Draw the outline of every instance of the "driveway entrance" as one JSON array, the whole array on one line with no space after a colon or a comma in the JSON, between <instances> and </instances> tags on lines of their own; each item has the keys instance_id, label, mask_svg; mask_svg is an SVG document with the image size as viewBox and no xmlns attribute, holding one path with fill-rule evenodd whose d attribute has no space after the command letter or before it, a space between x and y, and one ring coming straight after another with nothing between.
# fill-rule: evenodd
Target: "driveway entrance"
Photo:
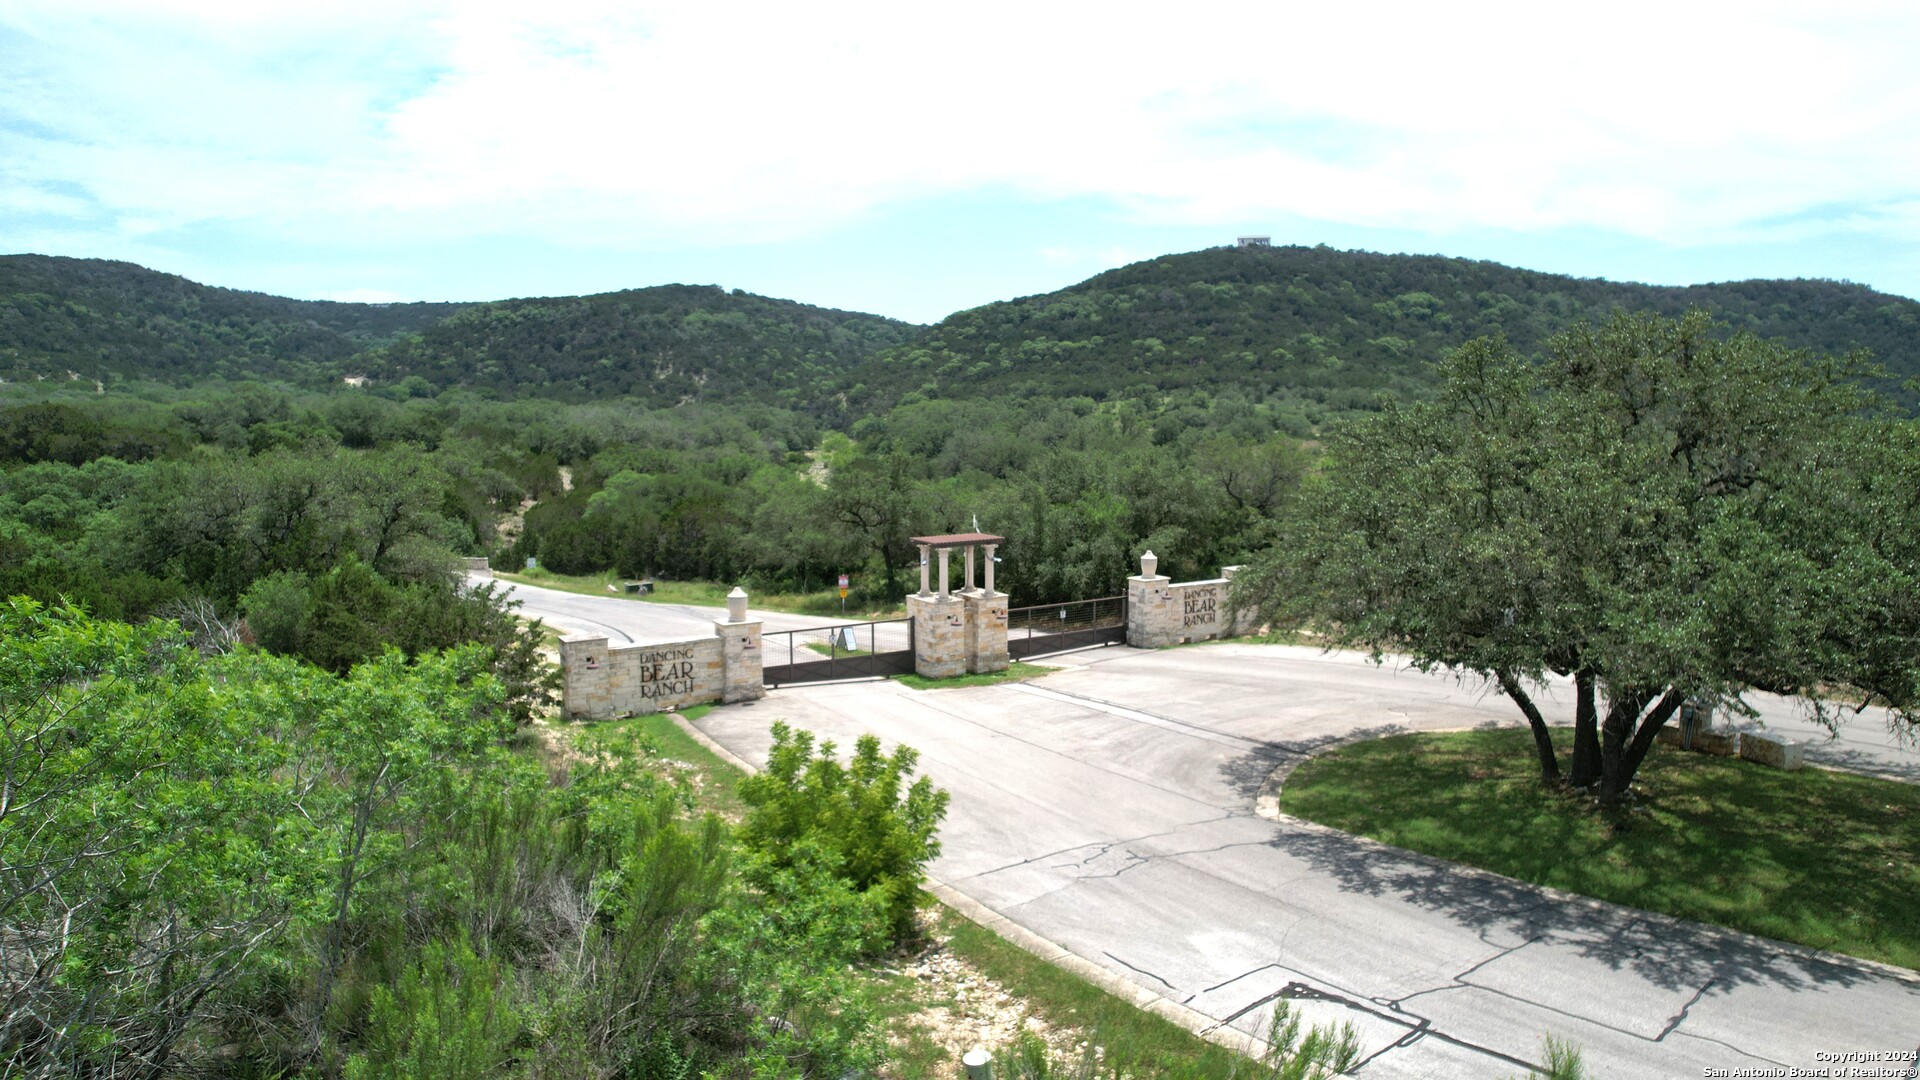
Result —
<instances>
[{"instance_id":1,"label":"driveway entrance","mask_svg":"<svg viewBox=\"0 0 1920 1080\"><path fill-rule=\"evenodd\" d=\"M696 725L749 762L764 763L775 718L850 747L861 733L917 747L926 773L953 796L932 875L956 892L1163 1002L1249 1034L1262 1035L1275 1000L1289 999L1310 1023L1353 1021L1363 1041L1362 1077L1473 1078L1524 1076L1550 1033L1581 1047L1591 1076L1643 1080L1770 1068L1816 1070L1820 1053L1920 1043L1920 975L1547 891L1406 853L1305 823L1258 817L1254 800L1275 765L1353 734L1519 724L1517 709L1477 685L1303 648L1226 644L1148 652L1120 646L1064 655L1071 668L1029 683L916 692L894 682L801 687L745 707L717 707ZM1838 754L1862 755L1920 776L1920 756L1885 744L1880 726L1863 716ZM1551 722L1571 722L1570 692L1541 701ZM1772 727L1792 729L1791 707L1756 699Z\"/></svg>"}]
</instances>

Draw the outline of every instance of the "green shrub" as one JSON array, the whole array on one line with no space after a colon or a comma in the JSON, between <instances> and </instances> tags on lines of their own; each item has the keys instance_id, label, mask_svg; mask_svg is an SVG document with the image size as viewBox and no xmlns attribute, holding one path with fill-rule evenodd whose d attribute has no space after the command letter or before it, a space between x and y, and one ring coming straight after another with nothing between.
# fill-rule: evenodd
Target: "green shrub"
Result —
<instances>
[{"instance_id":1,"label":"green shrub","mask_svg":"<svg viewBox=\"0 0 1920 1080\"><path fill-rule=\"evenodd\" d=\"M365 1052L351 1057L346 1072L347 1080L460 1080L487 1076L508 1063L510 1047L521 1031L513 1003L511 971L497 961L476 955L464 935L451 942L430 942L393 990L377 986L372 992Z\"/></svg>"},{"instance_id":2,"label":"green shrub","mask_svg":"<svg viewBox=\"0 0 1920 1080\"><path fill-rule=\"evenodd\" d=\"M923 776L901 792L917 761L917 752L903 745L885 757L875 736L860 736L849 765L840 764L831 741L815 746L814 735L777 722L772 726L774 740L766 771L742 782L739 793L751 808L739 835L763 875L792 868L802 859L817 859L879 909L890 939L898 943L912 938L914 909L926 863L940 852L935 830L947 811L948 797Z\"/></svg>"}]
</instances>

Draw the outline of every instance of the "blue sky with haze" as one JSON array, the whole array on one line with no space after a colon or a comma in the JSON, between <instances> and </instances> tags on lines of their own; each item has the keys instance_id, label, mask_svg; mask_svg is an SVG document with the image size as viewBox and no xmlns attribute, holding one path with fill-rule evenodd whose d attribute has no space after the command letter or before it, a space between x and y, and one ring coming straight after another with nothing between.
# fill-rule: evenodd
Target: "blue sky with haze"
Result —
<instances>
[{"instance_id":1,"label":"blue sky with haze","mask_svg":"<svg viewBox=\"0 0 1920 1080\"><path fill-rule=\"evenodd\" d=\"M0 11L0 251L120 258L214 284L307 298L464 300L603 291L671 282L705 283L926 322L992 300L1052 290L1129 261L1265 233L1277 242L1456 255L1569 274L1670 284L1758 277L1837 277L1920 297L1920 10L1909 4L1525 4L981 3L941 7L880 3L240 3L17 0Z\"/></svg>"}]
</instances>

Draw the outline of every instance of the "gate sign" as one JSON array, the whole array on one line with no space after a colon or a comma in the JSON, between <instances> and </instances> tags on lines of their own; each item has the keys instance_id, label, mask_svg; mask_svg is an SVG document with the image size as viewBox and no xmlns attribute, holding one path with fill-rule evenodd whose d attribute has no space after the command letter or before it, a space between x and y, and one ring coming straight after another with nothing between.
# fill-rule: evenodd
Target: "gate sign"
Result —
<instances>
[{"instance_id":1,"label":"gate sign","mask_svg":"<svg viewBox=\"0 0 1920 1080\"><path fill-rule=\"evenodd\" d=\"M838 587L842 589L847 589L850 584L850 579L848 574L843 573L838 576Z\"/></svg>"}]
</instances>

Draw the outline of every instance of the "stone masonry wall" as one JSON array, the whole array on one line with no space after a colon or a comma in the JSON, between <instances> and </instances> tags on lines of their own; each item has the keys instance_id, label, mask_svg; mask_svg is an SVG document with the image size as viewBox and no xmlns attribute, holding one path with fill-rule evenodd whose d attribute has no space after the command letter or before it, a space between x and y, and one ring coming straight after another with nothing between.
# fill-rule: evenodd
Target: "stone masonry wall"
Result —
<instances>
[{"instance_id":1,"label":"stone masonry wall","mask_svg":"<svg viewBox=\"0 0 1920 1080\"><path fill-rule=\"evenodd\" d=\"M1142 560L1142 573L1128 579L1127 644L1142 648L1157 648L1182 643L1209 640L1253 632L1256 613L1247 610L1229 618L1232 577L1238 567L1226 567L1221 578L1178 583L1154 572L1158 560L1149 552Z\"/></svg>"},{"instance_id":2,"label":"stone masonry wall","mask_svg":"<svg viewBox=\"0 0 1920 1080\"><path fill-rule=\"evenodd\" d=\"M967 671L977 674L1007 670L1010 663L1008 648L1008 596L997 592L990 597L980 589L963 595L968 663Z\"/></svg>"},{"instance_id":3,"label":"stone masonry wall","mask_svg":"<svg viewBox=\"0 0 1920 1080\"><path fill-rule=\"evenodd\" d=\"M961 595L951 595L943 601L937 595L923 596L911 593L906 600L913 626L916 673L925 678L945 678L968 673L970 659L965 602Z\"/></svg>"},{"instance_id":4,"label":"stone masonry wall","mask_svg":"<svg viewBox=\"0 0 1920 1080\"><path fill-rule=\"evenodd\" d=\"M717 637L609 649L606 637L565 638L560 645L564 671L563 710L567 716L597 719L647 713L725 699L727 687L723 638Z\"/></svg>"}]
</instances>

